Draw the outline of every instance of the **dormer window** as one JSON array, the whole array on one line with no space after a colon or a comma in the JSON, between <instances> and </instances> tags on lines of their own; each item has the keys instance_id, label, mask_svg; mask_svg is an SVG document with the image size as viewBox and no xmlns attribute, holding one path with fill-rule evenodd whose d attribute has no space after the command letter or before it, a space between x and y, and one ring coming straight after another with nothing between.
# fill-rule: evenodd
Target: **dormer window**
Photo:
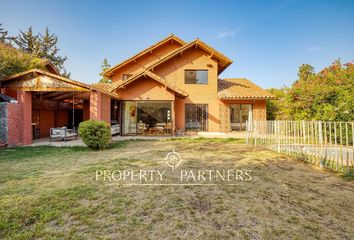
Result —
<instances>
[{"instance_id":1,"label":"dormer window","mask_svg":"<svg viewBox=\"0 0 354 240\"><path fill-rule=\"evenodd\" d=\"M133 75L131 74L123 74L122 76L122 80L126 80Z\"/></svg>"},{"instance_id":2,"label":"dormer window","mask_svg":"<svg viewBox=\"0 0 354 240\"><path fill-rule=\"evenodd\" d=\"M185 84L208 84L208 70L185 70Z\"/></svg>"}]
</instances>

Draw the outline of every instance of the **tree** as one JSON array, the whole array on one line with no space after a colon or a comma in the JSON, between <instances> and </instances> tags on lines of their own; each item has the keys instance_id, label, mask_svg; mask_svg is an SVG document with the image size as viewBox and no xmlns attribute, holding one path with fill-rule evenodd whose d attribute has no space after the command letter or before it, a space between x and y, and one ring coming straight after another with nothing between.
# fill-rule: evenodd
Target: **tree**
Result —
<instances>
[{"instance_id":1,"label":"tree","mask_svg":"<svg viewBox=\"0 0 354 240\"><path fill-rule=\"evenodd\" d=\"M8 35L8 31L4 28L2 23L0 23L0 43L3 43L11 45L11 44L16 38L12 36L10 36Z\"/></svg>"},{"instance_id":2,"label":"tree","mask_svg":"<svg viewBox=\"0 0 354 240\"><path fill-rule=\"evenodd\" d=\"M0 43L0 80L1 80L11 75L24 71L35 68L44 68L42 59L37 58L30 54L26 53L25 53L15 48L8 44Z\"/></svg>"},{"instance_id":3,"label":"tree","mask_svg":"<svg viewBox=\"0 0 354 240\"><path fill-rule=\"evenodd\" d=\"M50 60L59 70L62 74L62 75L67 77L71 75L67 72L64 66L64 62L67 60L67 56L63 57L59 55L59 50L60 50L57 46L58 38L55 34L51 34L47 26L43 34L34 34L31 25L24 33L22 30L15 40L16 45L23 51L27 53L31 54L36 57Z\"/></svg>"},{"instance_id":4,"label":"tree","mask_svg":"<svg viewBox=\"0 0 354 240\"><path fill-rule=\"evenodd\" d=\"M38 56L39 58L40 47L39 36L33 33L32 28L32 26L31 26L26 30L28 31L24 32L21 30L20 29L20 34L16 37L15 42L19 49L25 52L26 53L31 54L37 57Z\"/></svg>"},{"instance_id":5,"label":"tree","mask_svg":"<svg viewBox=\"0 0 354 240\"><path fill-rule=\"evenodd\" d=\"M268 113L270 118L296 120L312 120L335 121L354 121L354 97L353 93L354 85L354 66L353 62L342 65L339 59L316 74L312 65L304 64L299 67L298 78L294 83L287 91L275 90L270 91L279 98L276 100L268 101Z\"/></svg>"},{"instance_id":6,"label":"tree","mask_svg":"<svg viewBox=\"0 0 354 240\"><path fill-rule=\"evenodd\" d=\"M99 83L111 83L112 81L104 76L104 72L110 68L111 66L108 62L108 61L105 57L104 59L101 66L101 70L102 70L100 74L98 74L102 77L99 81Z\"/></svg>"},{"instance_id":7,"label":"tree","mask_svg":"<svg viewBox=\"0 0 354 240\"><path fill-rule=\"evenodd\" d=\"M65 72L66 74L66 71L64 67L64 63L67 59L67 56L63 57L59 55L59 50L61 50L57 48L58 37L55 35L50 33L48 27L45 30L44 34L39 34L39 40L40 50L39 55L41 58L48 59L60 70Z\"/></svg>"}]
</instances>

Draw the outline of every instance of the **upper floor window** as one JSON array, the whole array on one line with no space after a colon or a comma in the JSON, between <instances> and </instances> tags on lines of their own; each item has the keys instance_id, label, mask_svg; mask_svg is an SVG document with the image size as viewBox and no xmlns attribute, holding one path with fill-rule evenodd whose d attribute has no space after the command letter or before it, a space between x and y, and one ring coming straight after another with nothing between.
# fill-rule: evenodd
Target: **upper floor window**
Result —
<instances>
[{"instance_id":1,"label":"upper floor window","mask_svg":"<svg viewBox=\"0 0 354 240\"><path fill-rule=\"evenodd\" d=\"M133 75L131 74L123 74L122 76L122 80L126 80Z\"/></svg>"},{"instance_id":2,"label":"upper floor window","mask_svg":"<svg viewBox=\"0 0 354 240\"><path fill-rule=\"evenodd\" d=\"M208 84L208 70L185 70L185 84Z\"/></svg>"}]
</instances>

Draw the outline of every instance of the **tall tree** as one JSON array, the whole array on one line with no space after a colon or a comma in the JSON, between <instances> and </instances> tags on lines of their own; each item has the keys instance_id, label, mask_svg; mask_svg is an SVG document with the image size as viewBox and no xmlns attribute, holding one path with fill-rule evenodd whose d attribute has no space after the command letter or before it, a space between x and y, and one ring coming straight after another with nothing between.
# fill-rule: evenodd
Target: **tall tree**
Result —
<instances>
[{"instance_id":1,"label":"tall tree","mask_svg":"<svg viewBox=\"0 0 354 240\"><path fill-rule=\"evenodd\" d=\"M64 67L64 63L67 59L67 56L63 57L59 55L59 50L57 46L58 41L58 37L55 35L50 33L48 27L45 30L44 34L39 34L39 44L40 46L39 57L43 58L48 59L60 70L64 72L66 72Z\"/></svg>"},{"instance_id":2,"label":"tall tree","mask_svg":"<svg viewBox=\"0 0 354 240\"><path fill-rule=\"evenodd\" d=\"M32 28L32 26L31 26L26 30L28 31L22 32L24 31L20 30L20 34L16 37L15 42L19 49L25 52L33 55L37 57L39 57L40 47L39 37L38 34L34 34Z\"/></svg>"},{"instance_id":3,"label":"tall tree","mask_svg":"<svg viewBox=\"0 0 354 240\"><path fill-rule=\"evenodd\" d=\"M47 59L51 61L59 70L63 76L67 77L71 74L67 72L64 66L64 63L67 59L66 55L63 57L58 54L60 50L57 46L58 38L55 34L51 34L47 26L43 34L34 34L31 25L25 32L21 31L20 32L15 41L15 42L20 49L27 53L34 55L35 57Z\"/></svg>"},{"instance_id":4,"label":"tall tree","mask_svg":"<svg viewBox=\"0 0 354 240\"><path fill-rule=\"evenodd\" d=\"M104 76L104 72L112 66L109 64L107 59L105 57L101 65L101 70L102 70L100 74L98 74L102 77L99 81L99 83L111 83L111 80L107 78Z\"/></svg>"}]
</instances>

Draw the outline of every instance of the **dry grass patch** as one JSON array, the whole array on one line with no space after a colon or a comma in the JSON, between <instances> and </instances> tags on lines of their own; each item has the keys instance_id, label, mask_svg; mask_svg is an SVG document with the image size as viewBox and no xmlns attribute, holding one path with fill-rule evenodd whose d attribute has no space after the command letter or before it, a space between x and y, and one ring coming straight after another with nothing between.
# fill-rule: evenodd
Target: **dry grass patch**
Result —
<instances>
[{"instance_id":1,"label":"dry grass patch","mask_svg":"<svg viewBox=\"0 0 354 240\"><path fill-rule=\"evenodd\" d=\"M81 148L64 148L46 147L22 148L0 152L0 168L2 172L0 179L0 238L15 239L41 238L64 239L72 238L79 239L159 239L193 239L206 238L210 239L229 238L252 239L354 239L354 230L352 201L354 197L354 183L335 174L267 150L247 146L238 140L226 139L184 139L180 140L145 141L127 141L116 143L112 149L96 152ZM214 186L128 186L118 182L95 181L95 170L153 169L166 170L168 175L164 183L177 183L179 175L177 171L173 172L165 163L164 156L174 149L183 157L180 169L248 169L252 171L252 182L238 181L231 185L221 182Z\"/></svg>"}]
</instances>

